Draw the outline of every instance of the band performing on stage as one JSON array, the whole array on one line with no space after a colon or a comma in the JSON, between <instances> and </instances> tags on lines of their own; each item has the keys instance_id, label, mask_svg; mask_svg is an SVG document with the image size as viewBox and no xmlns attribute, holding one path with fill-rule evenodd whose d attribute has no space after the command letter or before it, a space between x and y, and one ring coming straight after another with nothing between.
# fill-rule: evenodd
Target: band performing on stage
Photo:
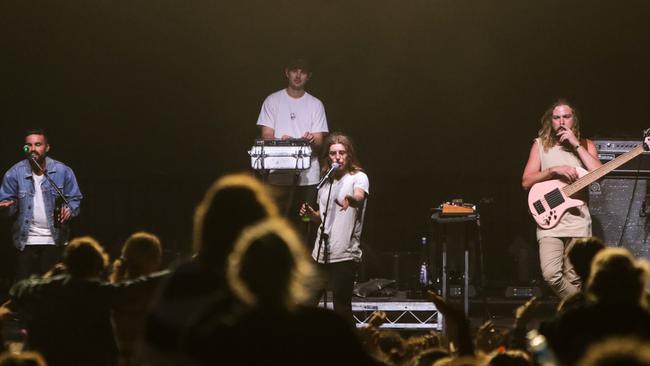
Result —
<instances>
[{"instance_id":1,"label":"band performing on stage","mask_svg":"<svg viewBox=\"0 0 650 366\"><path fill-rule=\"evenodd\" d=\"M165 167L170 150L155 163L140 156L127 158L133 166L78 163L54 147L43 127L25 130L21 160L5 171L0 188L0 212L12 229L0 242L14 243L4 264L13 266L0 309L0 365L83 366L210 365L232 362L243 365L615 365L650 365L650 265L646 259L650 196L639 188L639 168L624 171L620 168L643 157L650 148L650 129L632 143L622 143L611 157L597 141L585 137L585 123L575 104L558 98L541 115L539 131L533 140L521 176L528 212L518 212L514 203L506 208L511 216L500 225L523 226L496 231L494 211L485 213L494 200L483 192L513 185L522 194L518 179L522 164L517 163L508 178L470 177L485 184L471 194L478 205L463 200L468 160L487 151L471 151L454 155L465 137L431 136L428 146L410 146L409 131L395 122L382 133L381 149L372 150L363 129L347 125L340 104L328 123L323 102L305 90L314 75L314 65L300 57L286 61L279 76L287 86L265 97L255 125L250 121L250 140L254 141L244 161L227 158L241 172L231 173L211 161L202 171L220 171L212 182L188 216L176 204L197 193L195 171ZM621 179L635 179L623 220L599 220L597 215L615 216L601 187L610 172L627 173ZM139 209L119 206L104 177L85 180L94 166L113 171L130 194L126 200L150 200ZM521 272L532 273L524 282L510 277L506 291L491 285L489 271L506 273L509 262ZM129 212L131 218L156 217L147 223L129 222L128 228L114 228L110 215L93 211L108 207ZM394 250L380 253L381 236L365 239L382 225L405 242L393 243ZM168 240L161 233L169 222L187 223L189 240ZM627 229L642 230L641 253L626 249ZM517 144L509 141L508 151L490 157L492 165L510 155L523 164L524 149L514 155ZM408 233L403 223L422 210L421 232ZM513 323L498 326L499 317L492 310L497 303L508 308ZM501 251L494 243L505 238L504 232L518 238L518 245ZM163 195L147 193L162 178L169 178ZM80 185L72 168L49 156L52 149L76 167ZM80 209L82 199L95 219L84 224ZM597 234L616 230L620 234L617 242L608 242ZM456 196L438 206L429 201L442 194ZM503 260L486 266L486 252ZM400 164L384 164L388 155L398 155ZM532 266L517 253L531 251ZM101 240L103 225L115 232ZM422 192L434 183L441 192ZM408 245L411 236L418 237L418 247ZM443 159L454 171L438 168ZM645 219L632 222L630 211ZM373 198L370 202L370 176L373 180ZM592 205L591 196L605 202ZM424 150L437 158L421 157ZM449 117L450 111L434 111Z\"/></svg>"}]
</instances>

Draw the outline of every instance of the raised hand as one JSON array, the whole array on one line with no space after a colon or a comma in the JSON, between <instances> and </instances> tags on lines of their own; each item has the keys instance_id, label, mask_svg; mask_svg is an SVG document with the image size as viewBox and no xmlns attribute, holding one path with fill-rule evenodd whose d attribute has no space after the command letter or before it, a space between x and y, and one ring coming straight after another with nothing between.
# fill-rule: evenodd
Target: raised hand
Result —
<instances>
[{"instance_id":1,"label":"raised hand","mask_svg":"<svg viewBox=\"0 0 650 366\"><path fill-rule=\"evenodd\" d=\"M505 338L502 332L499 331L491 321L486 321L478 330L475 338L475 342L477 350L483 352L487 354L494 351L505 343Z\"/></svg>"},{"instance_id":2,"label":"raised hand","mask_svg":"<svg viewBox=\"0 0 650 366\"><path fill-rule=\"evenodd\" d=\"M386 318L387 316L385 312L383 311L377 310L372 313L368 320L367 325L373 327L378 328L383 324L386 322Z\"/></svg>"},{"instance_id":3,"label":"raised hand","mask_svg":"<svg viewBox=\"0 0 650 366\"><path fill-rule=\"evenodd\" d=\"M532 297L525 303L517 308L515 312L515 319L517 323L523 324L527 324L532 317L533 310L536 308L539 302L536 297Z\"/></svg>"},{"instance_id":4,"label":"raised hand","mask_svg":"<svg viewBox=\"0 0 650 366\"><path fill-rule=\"evenodd\" d=\"M575 147L579 145L579 142L572 130L562 127L557 130L556 135L560 143L564 143L566 142Z\"/></svg>"}]
</instances>

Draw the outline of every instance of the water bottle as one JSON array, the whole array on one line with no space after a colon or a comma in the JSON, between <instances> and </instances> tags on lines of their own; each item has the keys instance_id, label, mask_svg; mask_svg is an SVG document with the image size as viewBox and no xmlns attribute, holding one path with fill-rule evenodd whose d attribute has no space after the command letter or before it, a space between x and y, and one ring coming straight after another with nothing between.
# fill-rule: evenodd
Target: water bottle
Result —
<instances>
[{"instance_id":1,"label":"water bottle","mask_svg":"<svg viewBox=\"0 0 650 366\"><path fill-rule=\"evenodd\" d=\"M422 287L426 287L428 284L427 265L427 263L425 262L423 263L422 263L420 267L419 278L419 282Z\"/></svg>"},{"instance_id":2,"label":"water bottle","mask_svg":"<svg viewBox=\"0 0 650 366\"><path fill-rule=\"evenodd\" d=\"M528 350L535 360L538 365L543 366L556 366L557 362L555 356L553 352L549 347L546 338L536 330L532 330L527 333L527 346Z\"/></svg>"},{"instance_id":3,"label":"water bottle","mask_svg":"<svg viewBox=\"0 0 650 366\"><path fill-rule=\"evenodd\" d=\"M426 253L427 243L427 238L422 236L421 241L421 262L419 274L419 283L422 288L428 287L429 283L428 266Z\"/></svg>"}]
</instances>

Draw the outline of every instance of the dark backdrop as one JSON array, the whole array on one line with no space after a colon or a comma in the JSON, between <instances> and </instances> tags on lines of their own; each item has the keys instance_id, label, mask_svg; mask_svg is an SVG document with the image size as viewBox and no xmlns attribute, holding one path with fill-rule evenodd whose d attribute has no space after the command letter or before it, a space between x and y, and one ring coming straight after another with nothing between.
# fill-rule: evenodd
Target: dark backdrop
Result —
<instances>
[{"instance_id":1,"label":"dark backdrop","mask_svg":"<svg viewBox=\"0 0 650 366\"><path fill-rule=\"evenodd\" d=\"M490 280L516 281L534 260L521 264L521 251L536 251L532 224L525 210L525 194L520 187L521 173L542 112L558 97L566 97L580 108L585 136L638 136L648 122L650 46L649 35L650 6L646 0L613 2L412 0L408 1L262 1L83 0L74 1L4 1L0 6L1 103L0 168L7 169L21 157L22 131L29 126L42 126L50 132L51 156L73 166L85 197L80 218L74 224L74 233L96 235L113 253L130 233L141 228L160 234L171 257L189 250L192 210L209 183L225 173L249 169L247 152L258 132L255 123L264 96L284 86L282 63L292 55L305 54L316 67L308 89L325 103L330 129L352 135L371 181L371 195L364 233L368 263L379 272L382 251L416 251L420 235L428 233L429 208L457 197L476 204L484 199L486 269ZM5 231L3 248L9 247L9 236Z\"/></svg>"}]
</instances>

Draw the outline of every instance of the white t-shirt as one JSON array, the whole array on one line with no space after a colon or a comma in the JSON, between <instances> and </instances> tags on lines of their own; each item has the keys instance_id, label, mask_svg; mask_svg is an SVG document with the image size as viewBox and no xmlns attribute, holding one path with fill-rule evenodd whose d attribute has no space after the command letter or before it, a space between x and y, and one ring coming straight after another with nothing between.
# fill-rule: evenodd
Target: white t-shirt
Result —
<instances>
[{"instance_id":1,"label":"white t-shirt","mask_svg":"<svg viewBox=\"0 0 650 366\"><path fill-rule=\"evenodd\" d=\"M28 235L25 245L54 245L55 242L50 229L47 218L43 196L42 188L41 186L44 179L43 175L40 176L33 174L34 188L35 192L33 202L33 218L28 231Z\"/></svg>"},{"instance_id":2,"label":"white t-shirt","mask_svg":"<svg viewBox=\"0 0 650 366\"><path fill-rule=\"evenodd\" d=\"M369 195L369 181L367 175L360 171L353 174L346 174L339 180L333 180L328 213L326 219L324 232L329 235L329 263L339 262L349 260L360 261L362 253L360 246L360 240L367 199L363 203L362 207L356 208L350 206L345 211L333 201L342 202L346 196L354 194L355 188L360 188ZM327 199L330 182L324 184L318 192L318 203L321 216L327 206ZM322 222L319 227L315 244L312 254L313 259L323 263L324 247L320 251L320 256L318 253Z\"/></svg>"},{"instance_id":3,"label":"white t-shirt","mask_svg":"<svg viewBox=\"0 0 650 366\"><path fill-rule=\"evenodd\" d=\"M328 132L328 127L324 107L321 101L308 93L299 98L294 98L288 95L285 88L268 96L263 103L260 114L256 125L274 128L274 138L281 138L284 134L296 138L301 138L305 133ZM314 151L309 169L301 171L298 185L313 185L319 183L320 171L318 159ZM292 185L295 172L290 170L272 170L269 175L269 183L279 185Z\"/></svg>"}]
</instances>

